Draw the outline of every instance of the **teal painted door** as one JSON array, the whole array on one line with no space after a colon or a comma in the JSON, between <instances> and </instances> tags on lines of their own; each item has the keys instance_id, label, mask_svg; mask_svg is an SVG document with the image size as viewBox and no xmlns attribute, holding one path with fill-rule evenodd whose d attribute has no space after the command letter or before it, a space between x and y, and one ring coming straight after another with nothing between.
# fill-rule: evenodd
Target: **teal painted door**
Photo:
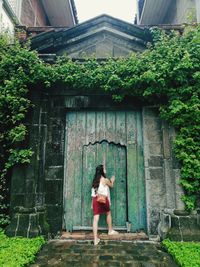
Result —
<instances>
[{"instance_id":1,"label":"teal painted door","mask_svg":"<svg viewBox=\"0 0 200 267\"><path fill-rule=\"evenodd\" d=\"M107 177L116 176L115 186L111 191L111 208L113 220L113 224L116 229L125 229L126 225L126 221L130 221L132 225L132 231L143 229L145 230L146 226L145 190L144 175L141 114L142 113L134 111L102 111L94 112L91 111L83 112L68 112L66 120L65 172L64 189L64 227L70 231L74 229L90 229L92 225L91 192L91 186L95 171L96 166L100 164L105 164L107 172ZM101 215L100 226L105 227L105 219Z\"/></svg>"}]
</instances>

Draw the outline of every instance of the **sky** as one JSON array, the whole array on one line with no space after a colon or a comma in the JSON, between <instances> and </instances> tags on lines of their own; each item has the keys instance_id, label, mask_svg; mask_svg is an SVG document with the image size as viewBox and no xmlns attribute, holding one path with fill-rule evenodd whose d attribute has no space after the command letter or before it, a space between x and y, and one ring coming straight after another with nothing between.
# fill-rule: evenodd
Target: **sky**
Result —
<instances>
[{"instance_id":1,"label":"sky","mask_svg":"<svg viewBox=\"0 0 200 267\"><path fill-rule=\"evenodd\" d=\"M87 20L102 14L107 14L112 16L123 20L129 22L133 24L136 11L136 1L138 0L75 0L76 8L77 10L79 23L83 22Z\"/></svg>"}]
</instances>

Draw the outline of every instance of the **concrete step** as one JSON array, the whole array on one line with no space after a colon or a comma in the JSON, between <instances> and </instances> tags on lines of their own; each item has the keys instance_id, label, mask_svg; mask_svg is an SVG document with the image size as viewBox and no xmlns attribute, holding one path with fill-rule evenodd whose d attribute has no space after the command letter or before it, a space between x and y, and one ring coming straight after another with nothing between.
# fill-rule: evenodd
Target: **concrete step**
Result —
<instances>
[{"instance_id":1,"label":"concrete step","mask_svg":"<svg viewBox=\"0 0 200 267\"><path fill-rule=\"evenodd\" d=\"M99 232L99 237L101 240L102 241L125 241L144 240L148 240L148 237L144 232L132 233L119 232L119 234L113 235L108 235L107 233L103 232ZM93 240L93 234L92 232L84 231L76 231L74 232L62 232L62 234L60 238L62 240L89 240L87 241Z\"/></svg>"}]
</instances>

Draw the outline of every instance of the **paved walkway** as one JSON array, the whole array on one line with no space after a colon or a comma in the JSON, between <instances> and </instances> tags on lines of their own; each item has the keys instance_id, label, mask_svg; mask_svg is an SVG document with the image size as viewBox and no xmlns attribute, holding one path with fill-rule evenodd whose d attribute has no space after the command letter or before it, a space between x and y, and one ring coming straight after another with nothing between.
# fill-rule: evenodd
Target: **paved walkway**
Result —
<instances>
[{"instance_id":1,"label":"paved walkway","mask_svg":"<svg viewBox=\"0 0 200 267\"><path fill-rule=\"evenodd\" d=\"M147 241L102 241L98 246L94 246L91 241L80 241L58 240L51 241L46 244L40 252L37 258L36 263L31 265L30 267L49 267L47 266L56 267L99 267L103 266L108 267L177 267L170 256L161 249L161 245L158 243L151 243Z\"/></svg>"}]
</instances>

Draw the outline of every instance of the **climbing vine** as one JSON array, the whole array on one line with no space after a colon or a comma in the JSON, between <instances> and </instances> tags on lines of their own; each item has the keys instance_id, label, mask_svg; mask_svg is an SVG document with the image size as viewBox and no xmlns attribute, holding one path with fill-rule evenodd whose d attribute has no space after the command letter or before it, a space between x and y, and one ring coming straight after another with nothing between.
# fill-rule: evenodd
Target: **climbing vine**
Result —
<instances>
[{"instance_id":1,"label":"climbing vine","mask_svg":"<svg viewBox=\"0 0 200 267\"><path fill-rule=\"evenodd\" d=\"M27 129L25 123L25 116L31 104L28 98L28 88L33 84L37 83L40 78L42 82L45 71L45 65L40 61L36 52L30 50L28 45L23 47L17 42L14 44L9 44L10 40L5 35L0 37L0 226L4 226L8 224L9 220L8 214L9 192L10 182L8 177L10 176L8 172L13 166L19 163L29 163L31 157L33 153L24 143L25 138L27 133Z\"/></svg>"},{"instance_id":2,"label":"climbing vine","mask_svg":"<svg viewBox=\"0 0 200 267\"><path fill-rule=\"evenodd\" d=\"M75 90L103 90L111 93L115 101L120 101L127 95L131 95L145 102L160 106L160 116L177 129L177 134L174 144L174 152L181 165L181 183L185 191L183 198L187 209L191 210L195 208L200 189L200 74L200 26L187 28L182 34L173 31L167 34L155 29L151 31L154 39L153 44L149 44L148 48L143 54L133 54L128 58L111 59L101 62L95 59L88 59L83 63L75 62L66 57L61 57L52 65L42 62L35 51L30 51L28 44L22 47L18 42L10 46L2 36L0 40L0 163L1 181L0 185L1 191L1 202L5 200L7 185L6 174L11 167L19 163L28 163L33 152L23 144L27 133L25 121L26 114L31 105L28 95L29 88L33 85L41 84L45 87L50 87L58 83Z\"/></svg>"}]
</instances>

